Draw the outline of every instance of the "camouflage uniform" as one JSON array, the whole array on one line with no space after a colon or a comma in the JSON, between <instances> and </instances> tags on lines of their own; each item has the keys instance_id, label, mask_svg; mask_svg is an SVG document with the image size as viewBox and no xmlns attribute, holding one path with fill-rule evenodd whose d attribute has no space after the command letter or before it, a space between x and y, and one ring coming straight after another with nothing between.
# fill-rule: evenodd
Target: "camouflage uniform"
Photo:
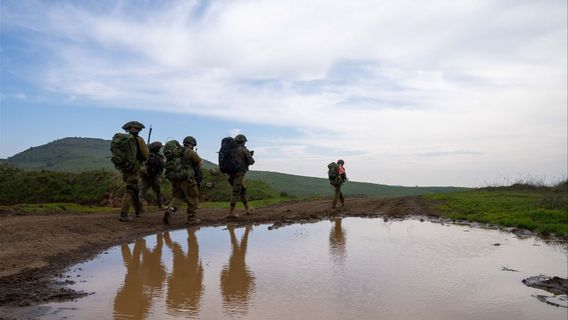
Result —
<instances>
[{"instance_id":1,"label":"camouflage uniform","mask_svg":"<svg viewBox=\"0 0 568 320\"><path fill-rule=\"evenodd\" d=\"M188 223L198 223L199 221L196 217L196 212L198 205L198 187L196 179L192 176L188 180L179 182L171 181L172 187L172 200L168 208L165 213L163 221L167 224L169 224L169 219L172 213L176 211L183 203L187 204ZM202 160L196 152L191 148L186 148L183 154L184 160L192 166L201 166Z\"/></svg>"},{"instance_id":2,"label":"camouflage uniform","mask_svg":"<svg viewBox=\"0 0 568 320\"><path fill-rule=\"evenodd\" d=\"M141 166L148 158L149 152L146 143L142 137L138 136L138 132L143 128L142 124L135 122L129 122L122 127L135 137L137 142L138 151L137 149L137 163L131 172L122 172L123 181L125 182L125 191L122 200L120 217L120 221L129 221L128 213L131 206L133 206L137 217L138 216L143 213L143 205L140 199L139 194L140 172Z\"/></svg>"},{"instance_id":3,"label":"camouflage uniform","mask_svg":"<svg viewBox=\"0 0 568 320\"><path fill-rule=\"evenodd\" d=\"M246 137L240 135L235 138L238 144L235 157L235 161L238 168L237 172L229 174L228 182L229 182L232 188L232 193L230 205L231 207L229 216L236 217L238 216L233 211L239 198L245 207L247 214L250 213L246 191L245 180L245 176L249 166L254 164L255 162L250 151L244 146L244 142L246 142ZM239 136L242 136L239 142Z\"/></svg>"},{"instance_id":4,"label":"camouflage uniform","mask_svg":"<svg viewBox=\"0 0 568 320\"><path fill-rule=\"evenodd\" d=\"M163 202L161 191L161 187L160 176L161 172L157 175L151 175L146 171L147 165L141 170L141 183L140 198L143 199L150 188L156 193L158 207L162 208ZM159 152L151 152L149 157L156 157L160 163L162 170L165 163L164 156L159 153Z\"/></svg>"}]
</instances>

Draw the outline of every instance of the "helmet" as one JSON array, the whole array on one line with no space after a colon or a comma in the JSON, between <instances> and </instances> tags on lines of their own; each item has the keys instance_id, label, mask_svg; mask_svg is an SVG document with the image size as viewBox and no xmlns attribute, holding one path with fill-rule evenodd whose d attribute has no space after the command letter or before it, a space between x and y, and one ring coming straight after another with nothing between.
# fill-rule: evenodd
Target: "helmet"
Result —
<instances>
[{"instance_id":1,"label":"helmet","mask_svg":"<svg viewBox=\"0 0 568 320\"><path fill-rule=\"evenodd\" d=\"M340 159L337 161L337 164L343 165L344 164L344 160Z\"/></svg>"},{"instance_id":2,"label":"helmet","mask_svg":"<svg viewBox=\"0 0 568 320\"><path fill-rule=\"evenodd\" d=\"M141 123L137 121L130 121L125 124L121 127L126 131L133 131L130 129L132 129L136 132L140 132L141 130L145 128L145 126Z\"/></svg>"},{"instance_id":3,"label":"helmet","mask_svg":"<svg viewBox=\"0 0 568 320\"><path fill-rule=\"evenodd\" d=\"M185 146L190 144L194 146L197 146L197 143L195 138L191 136L188 136L183 139L183 145Z\"/></svg>"},{"instance_id":4,"label":"helmet","mask_svg":"<svg viewBox=\"0 0 568 320\"><path fill-rule=\"evenodd\" d=\"M246 137L242 134L239 134L234 138L235 142L240 143L244 143L248 141Z\"/></svg>"},{"instance_id":5,"label":"helmet","mask_svg":"<svg viewBox=\"0 0 568 320\"><path fill-rule=\"evenodd\" d=\"M162 147L163 146L161 142L157 141L154 141L148 145L148 148L150 152L159 152L159 151Z\"/></svg>"}]
</instances>

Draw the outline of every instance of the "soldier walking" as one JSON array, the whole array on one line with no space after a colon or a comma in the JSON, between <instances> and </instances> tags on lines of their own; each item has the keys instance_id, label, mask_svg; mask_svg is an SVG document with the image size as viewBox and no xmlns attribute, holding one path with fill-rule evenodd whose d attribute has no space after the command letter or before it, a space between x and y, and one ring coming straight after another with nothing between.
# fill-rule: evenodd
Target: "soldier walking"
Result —
<instances>
[{"instance_id":1,"label":"soldier walking","mask_svg":"<svg viewBox=\"0 0 568 320\"><path fill-rule=\"evenodd\" d=\"M248 214L252 213L252 208L249 206L246 192L245 179L246 172L249 170L249 166L255 163L253 156L254 152L248 150L245 146L247 139L243 134L239 134L234 139L237 145L235 156L236 171L229 174L228 182L229 182L232 188L232 194L230 204L229 218L238 218L238 215L235 211L235 207L238 200L240 199L245 208L245 213Z\"/></svg>"},{"instance_id":2,"label":"soldier walking","mask_svg":"<svg viewBox=\"0 0 568 320\"><path fill-rule=\"evenodd\" d=\"M113 155L112 160L116 167L121 171L123 179L125 183L125 191L123 196L119 220L123 222L131 220L127 213L132 205L138 218L143 212L143 205L139 196L140 170L142 165L148 158L148 148L143 138L138 135L141 130L146 127L142 123L135 121L130 121L121 127L128 133L124 134L119 133L114 136L111 145L111 150Z\"/></svg>"},{"instance_id":3,"label":"soldier walking","mask_svg":"<svg viewBox=\"0 0 568 320\"><path fill-rule=\"evenodd\" d=\"M156 194L158 207L163 209L163 200L161 192L161 186L160 177L164 169L165 161L164 156L160 152L163 143L156 141L148 144L149 153L149 157L141 171L141 187L140 198L144 199L147 192L150 187Z\"/></svg>"},{"instance_id":4,"label":"soldier walking","mask_svg":"<svg viewBox=\"0 0 568 320\"><path fill-rule=\"evenodd\" d=\"M341 191L342 184L347 180L346 174L344 166L344 160L341 159L337 161L335 170L334 174L329 173L330 183L334 189L334 196L332 204L332 208L337 208L338 199L343 207L345 204L344 197ZM332 170L330 166L329 165L330 171Z\"/></svg>"},{"instance_id":5,"label":"soldier walking","mask_svg":"<svg viewBox=\"0 0 568 320\"><path fill-rule=\"evenodd\" d=\"M187 224L196 224L200 222L196 217L196 212L198 205L198 185L196 177L196 172L202 164L202 160L194 149L197 144L196 139L190 135L183 139L183 148L170 152L168 144L173 143L180 145L176 140L169 141L164 148L164 153L167 159L165 167L166 169L166 177L172 184L172 200L164 215L163 222L169 225L172 214L185 202L187 205Z\"/></svg>"}]
</instances>

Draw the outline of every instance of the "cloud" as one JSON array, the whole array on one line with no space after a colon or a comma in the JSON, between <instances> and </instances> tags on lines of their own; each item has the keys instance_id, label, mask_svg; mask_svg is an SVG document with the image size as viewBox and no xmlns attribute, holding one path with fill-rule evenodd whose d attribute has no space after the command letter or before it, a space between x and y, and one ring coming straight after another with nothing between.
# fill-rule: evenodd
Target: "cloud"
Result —
<instances>
[{"instance_id":1,"label":"cloud","mask_svg":"<svg viewBox=\"0 0 568 320\"><path fill-rule=\"evenodd\" d=\"M417 172L435 171L422 182L471 185L490 168L505 174L510 170L566 174L566 168L553 162L517 161L535 154L566 160L566 3L562 1L422 1L299 1L213 1L86 3L3 2L3 30L25 32L29 43L45 52L45 59L33 66L34 81L41 86L76 99L109 105L202 115L219 119L239 119L250 123L294 128L299 134L294 144L273 140L270 144L279 143L276 154L284 158L301 157L314 163L330 153L352 156L358 165L372 169L377 164L397 168L387 182L417 183L401 177L405 169L396 164L411 161ZM441 173L436 168L441 158L446 158L454 173ZM360 173L360 178L375 181L385 176L375 173ZM478 167L462 162L464 158L485 163ZM472 168L481 171L456 175ZM413 157L421 158L423 163L412 162Z\"/></svg>"}]
</instances>

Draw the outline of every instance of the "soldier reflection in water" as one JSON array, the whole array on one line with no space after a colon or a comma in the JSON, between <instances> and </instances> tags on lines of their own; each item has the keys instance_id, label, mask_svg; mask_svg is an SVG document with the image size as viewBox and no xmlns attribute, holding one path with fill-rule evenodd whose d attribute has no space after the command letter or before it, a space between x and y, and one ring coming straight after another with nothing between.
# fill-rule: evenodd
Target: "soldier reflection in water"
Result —
<instances>
[{"instance_id":1,"label":"soldier reflection in water","mask_svg":"<svg viewBox=\"0 0 568 320\"><path fill-rule=\"evenodd\" d=\"M252 226L246 226L239 246L233 225L228 225L227 228L230 235L232 251L228 264L224 266L221 275L220 283L223 300L223 307L226 312L231 315L241 313L239 314L246 314L249 303L249 299L254 292L255 283L255 279L252 273L248 268L245 261L249 232L252 230Z\"/></svg>"},{"instance_id":2,"label":"soldier reflection in water","mask_svg":"<svg viewBox=\"0 0 568 320\"><path fill-rule=\"evenodd\" d=\"M147 317L155 294L160 291L165 279L166 273L165 267L162 263L161 259L163 244L163 239L162 235L157 235L157 243L155 248L151 250L147 248L145 239L140 239L136 240L132 253L128 244L122 244L121 249L124 265L127 269L123 286L118 291L114 303L114 318L126 318L143 319Z\"/></svg>"},{"instance_id":3,"label":"soldier reflection in water","mask_svg":"<svg viewBox=\"0 0 568 320\"><path fill-rule=\"evenodd\" d=\"M172 241L167 231L164 236L166 245L172 250L173 256L173 265L172 272L167 279L168 285L166 303L169 313L178 315L183 314L190 317L196 318L199 311L201 298L204 291L203 278L203 269L202 264L199 258L199 248L196 233L199 227L191 227L187 229L188 235L188 251L187 255L184 253L181 245Z\"/></svg>"},{"instance_id":4,"label":"soldier reflection in water","mask_svg":"<svg viewBox=\"0 0 568 320\"><path fill-rule=\"evenodd\" d=\"M335 263L338 264L342 264L345 262L346 254L346 236L341 224L342 222L342 218L336 218L332 227L330 231L329 240L330 252Z\"/></svg>"}]
</instances>

